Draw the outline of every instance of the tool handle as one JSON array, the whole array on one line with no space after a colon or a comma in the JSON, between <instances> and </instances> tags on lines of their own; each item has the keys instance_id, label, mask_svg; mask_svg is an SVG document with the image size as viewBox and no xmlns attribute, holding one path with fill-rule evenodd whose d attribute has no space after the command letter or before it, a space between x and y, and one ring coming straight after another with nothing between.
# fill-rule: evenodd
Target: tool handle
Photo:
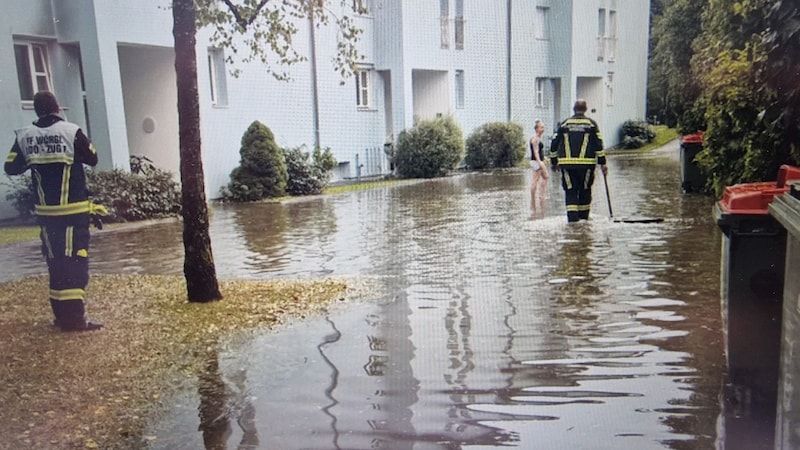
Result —
<instances>
[{"instance_id":1,"label":"tool handle","mask_svg":"<svg viewBox=\"0 0 800 450\"><path fill-rule=\"evenodd\" d=\"M605 172L601 170L603 174L604 183L606 196L608 205L609 215L612 219L613 217L613 212L611 203L610 196L607 179L607 176Z\"/></svg>"}]
</instances>

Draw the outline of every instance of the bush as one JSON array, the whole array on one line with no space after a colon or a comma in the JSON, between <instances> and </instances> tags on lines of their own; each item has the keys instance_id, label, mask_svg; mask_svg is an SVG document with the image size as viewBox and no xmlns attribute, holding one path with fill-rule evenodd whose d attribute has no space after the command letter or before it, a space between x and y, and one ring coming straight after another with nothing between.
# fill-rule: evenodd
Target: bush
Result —
<instances>
[{"instance_id":1,"label":"bush","mask_svg":"<svg viewBox=\"0 0 800 450\"><path fill-rule=\"evenodd\" d=\"M304 147L297 147L284 150L284 154L287 168L288 178L286 191L291 195L308 195L319 194L326 186L331 176L331 172L337 163L329 149L322 150L318 148L314 151L312 155L304 151Z\"/></svg>"},{"instance_id":2,"label":"bush","mask_svg":"<svg viewBox=\"0 0 800 450\"><path fill-rule=\"evenodd\" d=\"M231 172L229 185L221 190L222 198L235 201L255 201L271 197L285 196L288 177L284 152L275 142L273 134L269 128L258 121L254 121L248 128L242 137L240 152L240 165Z\"/></svg>"},{"instance_id":3,"label":"bush","mask_svg":"<svg viewBox=\"0 0 800 450\"><path fill-rule=\"evenodd\" d=\"M175 216L180 213L181 196L179 186L170 173L150 166L146 174L129 173L119 169L104 171L92 169L86 171L87 186L93 202L108 207L109 215L102 218L103 222L123 222ZM32 190L31 177L27 175L14 178L11 191L6 197L20 214L21 218L30 218L33 214L33 206L36 200Z\"/></svg>"},{"instance_id":4,"label":"bush","mask_svg":"<svg viewBox=\"0 0 800 450\"><path fill-rule=\"evenodd\" d=\"M86 171L87 179L87 185L93 202L107 206L110 215L102 218L103 222L123 222L175 216L180 213L181 195L179 186L171 173L151 166L144 174L131 173L118 169L107 171L90 170Z\"/></svg>"},{"instance_id":5,"label":"bush","mask_svg":"<svg viewBox=\"0 0 800 450\"><path fill-rule=\"evenodd\" d=\"M453 170L461 159L464 151L463 133L459 127L450 116L429 120L423 120L413 127L400 132L395 153L394 161L398 176L405 178L430 178L445 175L448 171Z\"/></svg>"},{"instance_id":6,"label":"bush","mask_svg":"<svg viewBox=\"0 0 800 450\"><path fill-rule=\"evenodd\" d=\"M34 206L36 202L36 197L34 192L30 175L9 177L11 182L3 183L10 187L10 191L6 196L6 200L10 201L19 214L19 218L25 220L32 218L34 215Z\"/></svg>"},{"instance_id":7,"label":"bush","mask_svg":"<svg viewBox=\"0 0 800 450\"><path fill-rule=\"evenodd\" d=\"M655 139L656 134L652 127L644 120L629 120L624 122L621 129L621 139L623 147L629 149L639 148L651 142Z\"/></svg>"},{"instance_id":8,"label":"bush","mask_svg":"<svg viewBox=\"0 0 800 450\"><path fill-rule=\"evenodd\" d=\"M524 159L526 154L526 142L522 125L508 122L492 122L481 125L466 139L466 151L465 164L472 169L478 169L504 167L514 167Z\"/></svg>"}]
</instances>

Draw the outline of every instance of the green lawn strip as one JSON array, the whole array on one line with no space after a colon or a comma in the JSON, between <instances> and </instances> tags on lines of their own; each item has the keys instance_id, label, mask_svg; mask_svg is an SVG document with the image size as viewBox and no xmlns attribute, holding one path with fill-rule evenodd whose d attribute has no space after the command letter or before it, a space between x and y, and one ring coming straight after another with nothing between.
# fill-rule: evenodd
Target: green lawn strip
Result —
<instances>
[{"instance_id":1,"label":"green lawn strip","mask_svg":"<svg viewBox=\"0 0 800 450\"><path fill-rule=\"evenodd\" d=\"M620 147L614 148L613 152L644 153L660 147L679 137L679 134L676 128L669 128L664 125L651 126L657 134L653 141L640 148L631 149L627 149Z\"/></svg>"},{"instance_id":2,"label":"green lawn strip","mask_svg":"<svg viewBox=\"0 0 800 450\"><path fill-rule=\"evenodd\" d=\"M39 225L19 226L4 226L0 225L0 246L8 245L26 241L37 240L39 239ZM103 230L120 228L126 226L130 226L133 222L128 222L124 223L112 223L103 225ZM96 232L96 228L92 228L92 233Z\"/></svg>"},{"instance_id":3,"label":"green lawn strip","mask_svg":"<svg viewBox=\"0 0 800 450\"><path fill-rule=\"evenodd\" d=\"M654 141L645 146L644 149L650 150L651 149L660 147L669 142L679 137L678 129L674 128L669 128L664 125L653 126L656 133Z\"/></svg>"},{"instance_id":4,"label":"green lawn strip","mask_svg":"<svg viewBox=\"0 0 800 450\"><path fill-rule=\"evenodd\" d=\"M20 242L37 239L39 236L39 226L10 226L8 227L0 227L0 246Z\"/></svg>"}]
</instances>

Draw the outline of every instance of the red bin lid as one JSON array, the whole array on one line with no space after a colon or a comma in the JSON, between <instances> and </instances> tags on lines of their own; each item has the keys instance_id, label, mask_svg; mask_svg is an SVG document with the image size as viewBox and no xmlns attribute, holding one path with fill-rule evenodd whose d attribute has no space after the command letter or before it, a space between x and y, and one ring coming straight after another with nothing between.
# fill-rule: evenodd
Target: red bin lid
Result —
<instances>
[{"instance_id":1,"label":"red bin lid","mask_svg":"<svg viewBox=\"0 0 800 450\"><path fill-rule=\"evenodd\" d=\"M779 170L778 179L773 182L763 182L739 184L726 187L719 205L722 211L728 214L740 214L763 215L768 214L768 208L775 196L783 194L789 191L788 181L800 180L800 168L792 166L784 165Z\"/></svg>"},{"instance_id":2,"label":"red bin lid","mask_svg":"<svg viewBox=\"0 0 800 450\"><path fill-rule=\"evenodd\" d=\"M682 136L681 141L683 143L693 143L702 144L703 142L703 133L704 132L700 131L695 133L687 135Z\"/></svg>"}]
</instances>

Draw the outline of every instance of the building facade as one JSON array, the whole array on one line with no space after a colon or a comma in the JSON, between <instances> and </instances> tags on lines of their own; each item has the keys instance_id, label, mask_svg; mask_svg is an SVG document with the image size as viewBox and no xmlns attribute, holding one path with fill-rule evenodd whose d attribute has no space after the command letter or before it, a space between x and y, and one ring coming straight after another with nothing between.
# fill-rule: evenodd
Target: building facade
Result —
<instances>
[{"instance_id":1,"label":"building facade","mask_svg":"<svg viewBox=\"0 0 800 450\"><path fill-rule=\"evenodd\" d=\"M549 130L571 113L572 102L579 97L589 101L590 114L601 126L608 148L619 142L618 132L624 120L645 118L649 1L633 0L363 0L370 12L354 19L363 32L358 45L362 58L357 76L344 78L332 66L338 31L334 26L315 27L309 20L298 21L294 45L309 60L284 68L291 80L279 82L258 63L225 62L231 50L210 45L210 30L201 29L196 36L204 169L208 198L216 198L239 161L240 140L247 127L256 119L271 128L280 147L329 147L339 163L334 180L382 175L391 171L383 147L417 120L451 114L467 136L485 122L512 121L523 125L527 135L533 134L533 120L541 118ZM9 2L0 21L6 31L0 42L0 119L9 149L13 141L13 130L35 120L31 101L36 90L49 89L57 94L67 119L81 125L97 147L101 169L128 168L131 155L145 155L158 166L177 174L179 166L177 101L170 0L29 0ZM17 215L5 198L8 182L0 184L0 219ZM336 14L348 14L347 5L335 0L331 6Z\"/></svg>"}]
</instances>

